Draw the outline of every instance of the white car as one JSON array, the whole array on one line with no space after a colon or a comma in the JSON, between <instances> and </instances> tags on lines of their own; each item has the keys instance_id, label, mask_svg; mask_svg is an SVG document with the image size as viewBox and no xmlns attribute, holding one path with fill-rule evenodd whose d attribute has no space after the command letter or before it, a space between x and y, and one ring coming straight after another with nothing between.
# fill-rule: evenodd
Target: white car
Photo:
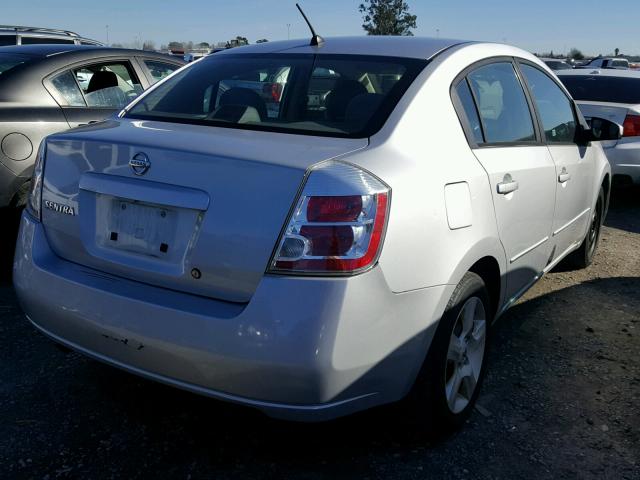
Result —
<instances>
[{"instance_id":1,"label":"white car","mask_svg":"<svg viewBox=\"0 0 640 480\"><path fill-rule=\"evenodd\" d=\"M580 68L595 68L618 69L629 69L630 65L628 60L624 58L596 58L587 63Z\"/></svg>"},{"instance_id":2,"label":"white car","mask_svg":"<svg viewBox=\"0 0 640 480\"><path fill-rule=\"evenodd\" d=\"M27 316L44 334L84 354L139 375L205 395L258 408L277 418L323 420L406 398L407 416L434 429L459 427L472 410L484 373L492 323L543 275L566 257L582 268L592 262L608 200L611 171L597 139L620 137L619 127L602 119L587 125L567 92L544 63L525 51L505 45L422 38L365 36L264 43L217 53L179 70L108 121L48 137L40 149L27 211L23 214L14 267L15 289ZM264 94L239 80L284 86L277 94L277 109L268 110Z\"/></svg>"},{"instance_id":3,"label":"white car","mask_svg":"<svg viewBox=\"0 0 640 480\"><path fill-rule=\"evenodd\" d=\"M596 70L580 70L560 71L556 73L578 104L583 115L588 119L595 117L603 118L614 122L623 129L623 134L620 140L601 142L612 169L616 184L640 184L640 72L631 70L594 69Z\"/></svg>"}]
</instances>

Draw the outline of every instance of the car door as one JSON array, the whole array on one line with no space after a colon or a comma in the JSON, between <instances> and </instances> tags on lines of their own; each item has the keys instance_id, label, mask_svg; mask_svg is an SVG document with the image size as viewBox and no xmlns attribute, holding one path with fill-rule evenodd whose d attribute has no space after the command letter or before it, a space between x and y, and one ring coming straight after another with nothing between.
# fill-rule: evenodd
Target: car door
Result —
<instances>
[{"instance_id":1,"label":"car door","mask_svg":"<svg viewBox=\"0 0 640 480\"><path fill-rule=\"evenodd\" d=\"M533 64L518 62L530 92L539 120L542 134L556 166L556 197L555 216L552 235L552 242L555 247L554 257L562 256L582 241L590 219L593 178L595 167L592 149L575 144L578 121L574 103L559 85L549 75Z\"/></svg>"},{"instance_id":2,"label":"car door","mask_svg":"<svg viewBox=\"0 0 640 480\"><path fill-rule=\"evenodd\" d=\"M549 240L552 228L555 202L555 166L548 149L541 141L533 112L512 60L501 58L475 65L466 71L455 86L457 109L464 111L470 143L476 156L486 171L491 185L494 207L500 238L506 254L508 264L506 284L508 298L515 298L533 283L548 263L551 252Z\"/></svg>"},{"instance_id":3,"label":"car door","mask_svg":"<svg viewBox=\"0 0 640 480\"><path fill-rule=\"evenodd\" d=\"M138 74L129 60L125 59L107 59L75 66L53 76L45 83L61 106L71 128L100 121L118 112L135 98L144 90Z\"/></svg>"}]
</instances>

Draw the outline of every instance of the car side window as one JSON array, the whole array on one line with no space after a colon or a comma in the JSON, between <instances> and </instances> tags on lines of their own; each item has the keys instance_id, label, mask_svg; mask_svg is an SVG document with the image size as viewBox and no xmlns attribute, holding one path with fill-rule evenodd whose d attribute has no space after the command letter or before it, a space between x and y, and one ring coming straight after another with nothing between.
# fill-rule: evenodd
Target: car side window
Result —
<instances>
[{"instance_id":1,"label":"car side window","mask_svg":"<svg viewBox=\"0 0 640 480\"><path fill-rule=\"evenodd\" d=\"M472 94L466 79L462 79L456 87L456 92L461 105L464 110L469 127L474 140L478 144L485 143L480 120Z\"/></svg>"},{"instance_id":2,"label":"car side window","mask_svg":"<svg viewBox=\"0 0 640 480\"><path fill-rule=\"evenodd\" d=\"M69 106L86 106L83 96L77 83L71 71L66 71L54 77L50 82L57 91L66 101Z\"/></svg>"},{"instance_id":3,"label":"car side window","mask_svg":"<svg viewBox=\"0 0 640 480\"><path fill-rule=\"evenodd\" d=\"M82 91L88 107L122 108L138 96L143 90L139 80L138 80L130 63L125 61L87 65L72 70Z\"/></svg>"},{"instance_id":4,"label":"car side window","mask_svg":"<svg viewBox=\"0 0 640 480\"><path fill-rule=\"evenodd\" d=\"M505 143L521 143L532 142L536 140L533 118L521 83L511 62L498 62L479 67L471 72L467 77L475 98L483 129L486 143L494 144Z\"/></svg>"},{"instance_id":5,"label":"car side window","mask_svg":"<svg viewBox=\"0 0 640 480\"><path fill-rule=\"evenodd\" d=\"M530 65L522 64L521 69L530 89L542 123L547 143L563 143L574 142L577 124L572 102L555 82L540 70Z\"/></svg>"},{"instance_id":6,"label":"car side window","mask_svg":"<svg viewBox=\"0 0 640 480\"><path fill-rule=\"evenodd\" d=\"M153 84L164 78L172 73L180 67L179 65L167 63L159 61L151 60L144 60L144 64L145 64L150 74L153 79Z\"/></svg>"}]
</instances>

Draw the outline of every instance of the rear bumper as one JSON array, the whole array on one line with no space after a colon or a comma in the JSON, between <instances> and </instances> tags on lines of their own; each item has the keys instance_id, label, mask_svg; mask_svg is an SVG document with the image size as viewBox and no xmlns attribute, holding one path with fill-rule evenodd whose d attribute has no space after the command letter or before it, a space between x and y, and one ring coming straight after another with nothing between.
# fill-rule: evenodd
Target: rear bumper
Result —
<instances>
[{"instance_id":1,"label":"rear bumper","mask_svg":"<svg viewBox=\"0 0 640 480\"><path fill-rule=\"evenodd\" d=\"M398 400L408 392L422 363L439 318L454 287L438 286L401 294L391 294L380 267L352 278L304 278L265 276L248 304L232 304L167 290L115 277L62 260L49 249L42 225L24 212L18 240L14 269L15 289L25 312L34 325L55 340L96 359L142 376L193 392L258 408L275 417L309 421L329 419L379 404Z\"/></svg>"},{"instance_id":2,"label":"rear bumper","mask_svg":"<svg viewBox=\"0 0 640 480\"><path fill-rule=\"evenodd\" d=\"M612 175L624 176L630 178L633 184L640 184L640 142L625 142L624 140L617 143L616 146L603 149L611 165Z\"/></svg>"}]
</instances>

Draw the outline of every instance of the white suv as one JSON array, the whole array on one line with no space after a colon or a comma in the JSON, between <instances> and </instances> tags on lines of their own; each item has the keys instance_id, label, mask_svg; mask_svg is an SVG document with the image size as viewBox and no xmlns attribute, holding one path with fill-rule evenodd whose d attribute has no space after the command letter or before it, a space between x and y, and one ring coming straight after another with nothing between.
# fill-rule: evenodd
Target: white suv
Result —
<instances>
[{"instance_id":1,"label":"white suv","mask_svg":"<svg viewBox=\"0 0 640 480\"><path fill-rule=\"evenodd\" d=\"M5 25L0 25L0 46L47 44L91 45L98 46L104 45L101 42L81 37L77 33L66 30L36 27Z\"/></svg>"}]
</instances>

